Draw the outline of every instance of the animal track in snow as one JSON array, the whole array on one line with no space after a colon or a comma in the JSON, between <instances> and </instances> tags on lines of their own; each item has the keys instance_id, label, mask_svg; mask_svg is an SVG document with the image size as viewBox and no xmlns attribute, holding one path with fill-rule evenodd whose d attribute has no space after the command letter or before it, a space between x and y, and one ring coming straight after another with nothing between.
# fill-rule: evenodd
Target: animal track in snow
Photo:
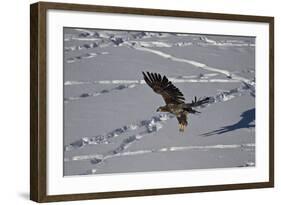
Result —
<instances>
[{"instance_id":1,"label":"animal track in snow","mask_svg":"<svg viewBox=\"0 0 281 205\"><path fill-rule=\"evenodd\" d=\"M66 160L69 161L89 160L93 160L90 163L97 164L103 161L102 160L116 157L129 156L139 155L151 153L168 152L175 152L191 150L201 150L222 149L235 149L239 148L243 151L249 151L253 149L255 149L255 144L254 144L248 143L250 144L226 144L206 145L200 145L188 146L168 147L159 148L157 149L153 149L141 150L116 153L114 153L110 155L85 155L75 156L70 159Z\"/></svg>"},{"instance_id":2,"label":"animal track in snow","mask_svg":"<svg viewBox=\"0 0 281 205\"><path fill-rule=\"evenodd\" d=\"M144 127L146 129L145 133L150 133L155 132L162 128L161 122L163 122L174 117L170 114L164 114L162 113L151 117L151 119L145 120L141 120L134 123L131 123L115 129L107 133L95 136L83 137L78 140L67 145L64 148L65 151L70 151L74 149L82 148L85 146L93 144L108 144L114 138L119 137L119 136L127 133ZM140 139L140 136L136 136L134 137L130 137L126 140L124 140L124 144L120 147L125 147L126 145L125 144L129 143L133 138L138 139Z\"/></svg>"},{"instance_id":3,"label":"animal track in snow","mask_svg":"<svg viewBox=\"0 0 281 205\"><path fill-rule=\"evenodd\" d=\"M90 52L92 53L88 53L74 57L67 58L66 61L68 63L74 63L80 61L84 59L88 59L93 58L99 55L105 55L110 53L106 52L102 52L98 53Z\"/></svg>"},{"instance_id":4,"label":"animal track in snow","mask_svg":"<svg viewBox=\"0 0 281 205\"><path fill-rule=\"evenodd\" d=\"M121 84L119 86L109 89L104 89L98 92L88 93L83 93L78 96L75 96L64 98L64 102L67 103L71 101L79 100L82 99L90 97L93 97L100 96L100 95L109 93L113 91L118 91L126 89L128 89L136 87L136 84L129 84L125 85Z\"/></svg>"},{"instance_id":5,"label":"animal track in snow","mask_svg":"<svg viewBox=\"0 0 281 205\"><path fill-rule=\"evenodd\" d=\"M85 82L79 81L67 81L63 84L66 86L77 85L86 85L86 84L90 85L103 84L107 85L114 84L112 85L116 84L119 85L115 87L110 89L104 89L98 92L88 93L83 93L77 96L66 97L64 100L65 103L72 101L83 99L90 97L95 97L99 96L103 94L107 94L113 91L120 91L122 90L134 88L142 84L146 84L144 80L102 80L100 81L95 81L91 82L83 81ZM208 74L202 74L190 76L182 76L168 77L170 81L176 84L177 83L237 83L241 82L239 80L231 79L219 79L211 78L217 75L216 73L210 73ZM249 86L250 89L249 85L245 84L245 86ZM252 85L251 88L255 89Z\"/></svg>"}]
</instances>

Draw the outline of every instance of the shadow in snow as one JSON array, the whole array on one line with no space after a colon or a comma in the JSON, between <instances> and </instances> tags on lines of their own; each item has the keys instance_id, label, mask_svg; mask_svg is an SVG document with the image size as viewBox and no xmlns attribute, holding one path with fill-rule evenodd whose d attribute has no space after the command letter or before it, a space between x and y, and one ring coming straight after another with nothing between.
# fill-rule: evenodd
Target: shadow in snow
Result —
<instances>
[{"instance_id":1,"label":"shadow in snow","mask_svg":"<svg viewBox=\"0 0 281 205\"><path fill-rule=\"evenodd\" d=\"M251 124L255 119L255 107L244 112L239 116L243 117L236 123L232 125L225 126L219 129L206 133L202 134L202 136L206 136L205 137L219 134L223 134L224 133L233 131L239 129L246 128L250 128L255 127L255 123Z\"/></svg>"}]
</instances>

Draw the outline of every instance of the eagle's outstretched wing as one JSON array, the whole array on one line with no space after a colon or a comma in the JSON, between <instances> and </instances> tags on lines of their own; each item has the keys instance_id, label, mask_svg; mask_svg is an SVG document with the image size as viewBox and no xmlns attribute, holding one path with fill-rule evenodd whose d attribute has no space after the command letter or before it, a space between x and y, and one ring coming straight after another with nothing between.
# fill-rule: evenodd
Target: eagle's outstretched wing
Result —
<instances>
[{"instance_id":1,"label":"eagle's outstretched wing","mask_svg":"<svg viewBox=\"0 0 281 205\"><path fill-rule=\"evenodd\" d=\"M184 97L180 90L176 87L168 80L166 76L163 76L163 77L159 74L155 73L151 73L147 72L146 74L143 72L142 71L145 82L146 82L154 91L162 96L166 104L172 103L175 104L179 104L184 103L185 98Z\"/></svg>"}]
</instances>

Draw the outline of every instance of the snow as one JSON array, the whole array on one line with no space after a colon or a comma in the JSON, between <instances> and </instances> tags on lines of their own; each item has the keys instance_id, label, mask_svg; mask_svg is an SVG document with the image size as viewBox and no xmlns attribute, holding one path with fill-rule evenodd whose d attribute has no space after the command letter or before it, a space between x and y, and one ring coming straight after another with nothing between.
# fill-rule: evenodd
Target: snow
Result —
<instances>
[{"instance_id":1,"label":"snow","mask_svg":"<svg viewBox=\"0 0 281 205\"><path fill-rule=\"evenodd\" d=\"M64 176L115 173L163 171L194 169L244 167L255 166L255 39L251 37L219 36L187 34L115 31L88 29L64 28L64 156ZM155 112L158 107L164 105L164 101L147 86L142 78L142 71L156 72L167 76L184 94L187 102L191 101L194 96L201 97L208 96L212 99L209 104L197 109L201 114L188 116L188 127L184 133L178 132L178 123L173 115Z\"/></svg>"}]
</instances>

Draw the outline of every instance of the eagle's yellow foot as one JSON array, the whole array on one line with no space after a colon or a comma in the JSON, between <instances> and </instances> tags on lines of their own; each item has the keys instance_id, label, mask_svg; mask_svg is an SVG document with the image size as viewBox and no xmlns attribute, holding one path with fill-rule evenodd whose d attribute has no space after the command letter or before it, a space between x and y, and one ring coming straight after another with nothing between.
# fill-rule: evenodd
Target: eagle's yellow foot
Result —
<instances>
[{"instance_id":1,"label":"eagle's yellow foot","mask_svg":"<svg viewBox=\"0 0 281 205\"><path fill-rule=\"evenodd\" d=\"M179 124L179 130L180 132L184 132L184 130L186 126L187 125L181 124Z\"/></svg>"}]
</instances>

